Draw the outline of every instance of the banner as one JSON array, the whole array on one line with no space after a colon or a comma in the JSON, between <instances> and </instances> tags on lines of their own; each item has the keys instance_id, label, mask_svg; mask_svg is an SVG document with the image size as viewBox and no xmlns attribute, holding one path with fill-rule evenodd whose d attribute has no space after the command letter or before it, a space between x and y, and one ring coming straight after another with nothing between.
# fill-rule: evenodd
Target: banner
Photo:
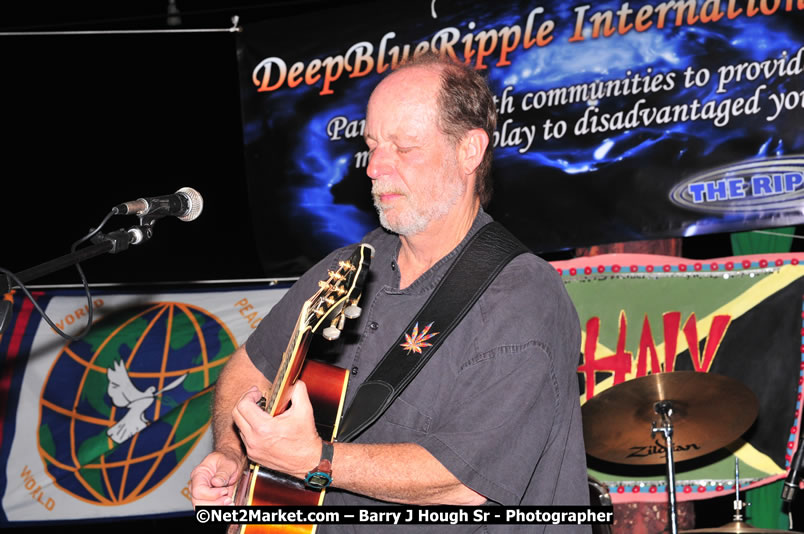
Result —
<instances>
[{"instance_id":1,"label":"banner","mask_svg":"<svg viewBox=\"0 0 804 534\"><path fill-rule=\"evenodd\" d=\"M15 298L12 322L0 339L2 425L0 489L2 496L1 521L15 522L57 521L192 512L189 490L190 471L211 451L210 413L211 389L223 365L286 290L287 283L268 288L259 286L184 292L138 293L125 289L97 289L92 292L95 321L90 332L79 342L65 342L18 293ZM85 325L89 308L83 291L56 290L36 293L36 300L58 327L75 336Z\"/></svg>"},{"instance_id":2,"label":"banner","mask_svg":"<svg viewBox=\"0 0 804 534\"><path fill-rule=\"evenodd\" d=\"M553 263L561 272L580 317L583 333L581 361L578 370L582 404L612 387L615 394L620 383L649 374L685 370L725 375L748 387L759 400L759 415L741 439L714 453L675 463L677 499L682 500L709 498L734 491L736 455L740 462L741 489L760 486L784 477L796 448L801 425L801 403L804 362L803 328L804 266L799 265L800 255L783 255L749 256L703 261L647 255L608 255ZM624 464L606 462L587 456L591 476L608 486L614 502L667 501L666 448L662 433L652 434L649 421L644 428L644 439L623 453ZM627 456L651 456L661 462L656 465L629 465ZM674 451L692 450L696 444L674 442ZM611 427L612 436L633 429ZM741 406L723 406L723 417L730 410ZM720 421L699 421L704 428ZM597 422L584 419L584 427ZM640 407L652 413L652 405ZM595 445L587 443L588 452Z\"/></svg>"},{"instance_id":3,"label":"banner","mask_svg":"<svg viewBox=\"0 0 804 534\"><path fill-rule=\"evenodd\" d=\"M351 6L245 25L237 40L246 163L255 232L265 272L296 276L332 248L356 241L377 224L366 175L368 152L363 141L366 103L377 82L407 57L432 49L466 63L486 75L496 98L499 121L493 138L495 195L488 211L537 253L604 243L801 224L804 220L799 208L804 190L804 138L798 133L804 116L804 42L802 2L709 0L580 3L501 0L492 4L456 0L384 2L381 9Z\"/></svg>"},{"instance_id":4,"label":"banner","mask_svg":"<svg viewBox=\"0 0 804 534\"><path fill-rule=\"evenodd\" d=\"M190 472L211 449L210 415L211 387L231 352L243 342L285 292L287 282L271 286L211 287L189 291L145 292L122 287L93 290L94 328L79 342L66 342L41 318L28 300L15 295L12 322L0 339L0 414L1 503L0 524L190 513L189 486ZM734 457L740 458L741 488L756 487L785 476L800 433L802 384L804 377L802 333L804 270L795 254L694 261L645 255L612 255L555 262L579 313L583 334L578 372L582 404L628 380L650 374L684 369L725 375L745 384L759 398L759 415L749 431L726 449L676 465L678 500L714 497L734 491ZM590 475L608 486L614 502L667 500L665 465L613 465L588 457ZM82 290L49 290L36 293L36 299L56 324L74 335L83 328L89 309ZM663 456L663 440L645 428L645 446L635 453Z\"/></svg>"}]
</instances>

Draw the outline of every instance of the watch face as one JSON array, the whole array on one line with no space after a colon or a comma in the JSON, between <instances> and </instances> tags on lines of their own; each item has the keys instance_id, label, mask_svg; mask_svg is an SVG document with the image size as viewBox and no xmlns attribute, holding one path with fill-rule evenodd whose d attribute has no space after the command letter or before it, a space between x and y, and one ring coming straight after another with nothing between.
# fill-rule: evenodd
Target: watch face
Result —
<instances>
[{"instance_id":1,"label":"watch face","mask_svg":"<svg viewBox=\"0 0 804 534\"><path fill-rule=\"evenodd\" d=\"M318 489L325 488L331 483L331 479L329 475L325 473L321 472L317 472L308 474L305 483L310 487Z\"/></svg>"}]
</instances>

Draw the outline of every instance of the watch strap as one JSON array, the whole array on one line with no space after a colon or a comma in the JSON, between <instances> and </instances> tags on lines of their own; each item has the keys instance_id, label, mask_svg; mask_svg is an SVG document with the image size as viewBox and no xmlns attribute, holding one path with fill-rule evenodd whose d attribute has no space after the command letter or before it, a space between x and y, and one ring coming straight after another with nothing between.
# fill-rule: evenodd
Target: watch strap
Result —
<instances>
[{"instance_id":1,"label":"watch strap","mask_svg":"<svg viewBox=\"0 0 804 534\"><path fill-rule=\"evenodd\" d=\"M334 452L334 447L332 443L322 439L322 448L321 457L318 465L306 474L305 480L305 484L309 487L316 489L322 489L328 487L332 481L332 463Z\"/></svg>"},{"instance_id":2,"label":"watch strap","mask_svg":"<svg viewBox=\"0 0 804 534\"><path fill-rule=\"evenodd\" d=\"M334 452L334 448L333 443L322 439L322 449L320 461L318 466L316 469L320 471L326 470L327 472L331 473L331 466L333 458Z\"/></svg>"}]
</instances>

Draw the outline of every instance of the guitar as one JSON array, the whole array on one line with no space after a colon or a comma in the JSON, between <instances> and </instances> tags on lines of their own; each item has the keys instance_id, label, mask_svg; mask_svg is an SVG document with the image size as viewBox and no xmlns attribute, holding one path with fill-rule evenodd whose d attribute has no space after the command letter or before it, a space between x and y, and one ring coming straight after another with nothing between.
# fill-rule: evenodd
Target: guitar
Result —
<instances>
[{"instance_id":1,"label":"guitar","mask_svg":"<svg viewBox=\"0 0 804 534\"><path fill-rule=\"evenodd\" d=\"M291 386L300 378L305 382L313 408L316 427L323 440L331 441L335 439L343 407L349 374L348 370L313 360L304 361L312 335L320 331L326 340L337 340L346 320L359 317L361 309L357 306L374 250L369 244L360 244L348 260L340 262L337 271L328 271L328 278L319 282L317 292L304 303L275 378L269 399L260 399L260 406L272 416L282 414L289 405ZM314 506L323 504L325 491L308 488L300 479L251 463L244 471L236 487L234 501L235 505ZM245 534L290 532L314 534L317 525L240 525L232 524L227 532Z\"/></svg>"}]
</instances>

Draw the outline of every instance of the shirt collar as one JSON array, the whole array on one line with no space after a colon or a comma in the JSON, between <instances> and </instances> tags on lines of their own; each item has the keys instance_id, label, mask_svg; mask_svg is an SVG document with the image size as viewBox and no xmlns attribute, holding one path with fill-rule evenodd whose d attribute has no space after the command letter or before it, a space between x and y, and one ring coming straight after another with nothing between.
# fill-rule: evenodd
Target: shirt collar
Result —
<instances>
[{"instance_id":1,"label":"shirt collar","mask_svg":"<svg viewBox=\"0 0 804 534\"><path fill-rule=\"evenodd\" d=\"M397 261L402 242L397 237L395 246L388 267L392 274L392 281L389 287L393 293L404 294L420 294L430 292L440 281L443 276L474 234L493 220L481 207L478 212L469 230L460 243L451 251L432 266L411 284L403 290L399 290L400 276Z\"/></svg>"}]
</instances>

